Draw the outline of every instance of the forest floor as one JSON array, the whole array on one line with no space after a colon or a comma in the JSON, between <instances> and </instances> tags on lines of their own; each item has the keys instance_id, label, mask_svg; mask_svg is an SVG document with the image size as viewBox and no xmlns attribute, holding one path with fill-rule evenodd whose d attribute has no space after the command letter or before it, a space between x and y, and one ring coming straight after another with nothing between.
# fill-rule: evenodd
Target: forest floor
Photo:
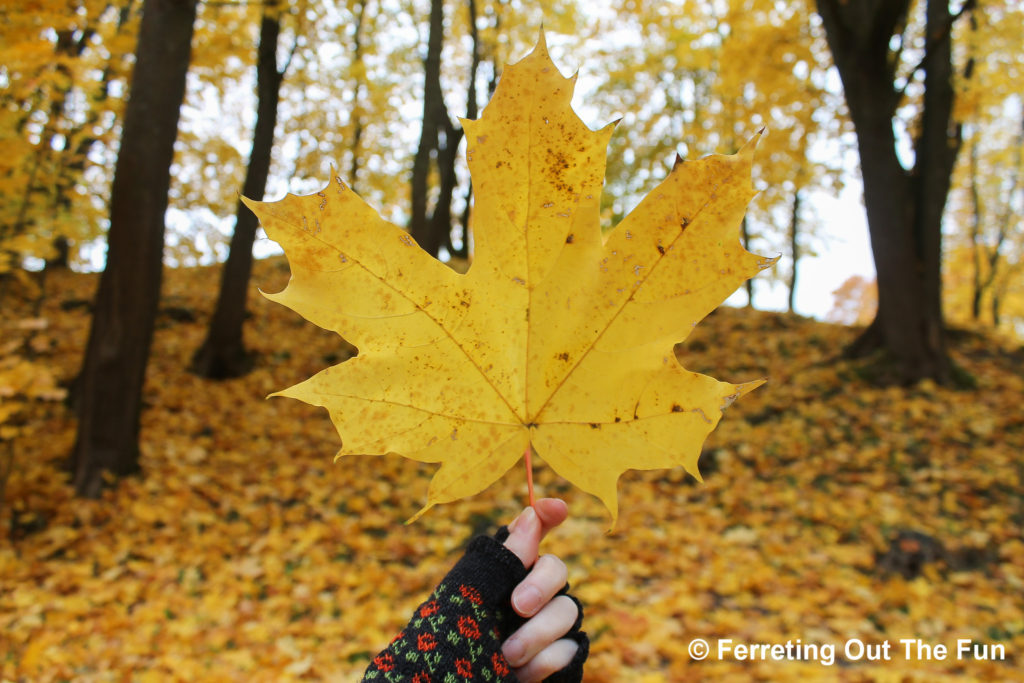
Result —
<instances>
[{"instance_id":1,"label":"forest floor","mask_svg":"<svg viewBox=\"0 0 1024 683\"><path fill-rule=\"evenodd\" d=\"M954 358L977 382L973 390L950 390L926 383L910 388L878 388L864 381L858 365L836 359L857 330L781 314L722 308L700 324L678 353L684 366L734 383L767 376L769 383L731 406L701 457L704 485L678 470L627 473L619 483L620 518L612 534L602 505L538 465L538 493L565 498L571 517L542 546L566 560L574 590L587 606L585 627L593 640L586 681L832 680L863 681L1021 680L1024 654L1024 353L973 333L956 333L951 341ZM258 355L254 372L239 380L203 381L184 369L203 337L219 278L214 269L168 270L146 387L140 476L116 482L100 500L75 500L62 467L74 441L75 420L55 389L38 391L0 442L0 472L10 464L0 512L0 681L224 681L357 680L369 659L390 640L475 533L511 519L525 502L525 476L519 467L473 499L435 508L413 525L402 524L422 506L432 468L393 456L332 459L339 440L325 412L292 400L263 398L345 357L344 344L285 309L254 294L246 341ZM41 310L21 305L17 286L4 295L0 368L43 367L66 386L81 362L96 275L51 275ZM743 661L715 650L727 638L734 644L814 645L819 654L808 661ZM274 292L288 279L283 260L258 262L253 284ZM687 645L699 636L712 644L711 657L695 662ZM870 662L858 642L876 649L889 642L889 658ZM948 647L945 657L918 650L917 644ZM833 663L821 662L831 644L836 649ZM903 640L915 639L909 658Z\"/></svg>"}]
</instances>

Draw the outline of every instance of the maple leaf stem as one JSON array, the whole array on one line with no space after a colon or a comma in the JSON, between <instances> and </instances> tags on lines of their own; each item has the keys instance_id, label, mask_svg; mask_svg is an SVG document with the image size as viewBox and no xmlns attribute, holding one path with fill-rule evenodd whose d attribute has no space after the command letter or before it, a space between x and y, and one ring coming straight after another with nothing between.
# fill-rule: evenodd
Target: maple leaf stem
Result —
<instances>
[{"instance_id":1,"label":"maple leaf stem","mask_svg":"<svg viewBox=\"0 0 1024 683\"><path fill-rule=\"evenodd\" d=\"M532 447L528 444L524 452L528 491L529 503L531 507L535 506L535 496L533 480L532 455Z\"/></svg>"}]
</instances>

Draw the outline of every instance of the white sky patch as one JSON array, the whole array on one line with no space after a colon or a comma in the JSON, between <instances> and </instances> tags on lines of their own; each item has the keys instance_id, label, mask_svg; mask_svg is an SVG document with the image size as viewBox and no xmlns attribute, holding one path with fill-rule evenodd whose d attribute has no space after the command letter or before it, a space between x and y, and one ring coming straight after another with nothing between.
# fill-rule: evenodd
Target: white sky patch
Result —
<instances>
[{"instance_id":1,"label":"white sky patch","mask_svg":"<svg viewBox=\"0 0 1024 683\"><path fill-rule=\"evenodd\" d=\"M821 222L817 239L821 245L817 254L805 256L799 259L794 307L798 314L823 320L832 308L834 300L833 294L850 276L859 275L869 280L875 279L875 269L871 251L865 211L861 199L862 188L859 178L851 177L838 198L823 191L816 192L809 200ZM754 276L754 304L760 310L787 310L788 291L782 282L773 283L762 277ZM743 306L747 303L746 289L742 287L726 301L726 305ZM789 267L781 262L778 266ZM769 257L777 254L762 254Z\"/></svg>"}]
</instances>

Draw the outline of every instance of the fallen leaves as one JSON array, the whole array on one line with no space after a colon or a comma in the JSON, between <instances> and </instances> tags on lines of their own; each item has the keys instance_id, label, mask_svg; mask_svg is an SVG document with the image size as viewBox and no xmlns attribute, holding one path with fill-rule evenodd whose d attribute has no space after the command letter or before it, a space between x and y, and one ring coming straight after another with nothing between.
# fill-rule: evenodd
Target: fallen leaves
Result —
<instances>
[{"instance_id":1,"label":"fallen leaves","mask_svg":"<svg viewBox=\"0 0 1024 683\"><path fill-rule=\"evenodd\" d=\"M738 403L706 445L701 461L706 483L697 485L681 469L626 473L632 503L621 510L620 531L608 538L604 506L541 467L536 474L539 493L565 497L571 517L543 546L567 560L573 589L587 605L586 627L594 641L586 681L797 680L832 678L839 670L811 663L691 661L685 650L691 637L810 642L915 637L948 644L960 637L1006 644L1009 661L967 662L860 662L842 668L850 680L1013 679L1024 647L1021 453L1024 449L1024 421L1017 407L1024 392L1020 352L1000 350L988 337L956 337L952 345L957 360L980 384L976 391L952 391L925 384L912 389L879 389L858 381L857 366L832 360L856 331L778 314L721 308L706 319L685 342L686 360L697 372L727 366L739 374L770 377L772 392L754 392ZM249 342L261 356L251 376L226 382L203 382L183 370L202 335L219 273L201 268L166 273L166 300L196 312L197 322L168 320L157 331L144 411L142 477L125 479L98 501L75 500L59 468L74 439L74 419L60 402L32 401L22 435L13 440L15 460L0 525L0 678L15 681L232 681L355 680L456 558L468 536L514 516L522 480L517 470L494 485L499 508L478 496L409 528L398 523L416 511L430 479L430 467L392 456L352 460L348 469L332 467L322 454L336 439L330 424L302 402L263 401L263 396L295 376L313 373L336 348L336 336L316 329L282 307L254 297ZM90 298L95 276L69 275L53 279L42 312L55 345L35 357L64 383L75 375L86 337L89 313L60 303ZM903 528L929 534L949 548L991 549L993 558L976 569L952 570L937 562L912 579L878 571L874 562ZM282 262L257 262L256 281L287 277ZM3 315L32 318L8 299Z\"/></svg>"}]
</instances>

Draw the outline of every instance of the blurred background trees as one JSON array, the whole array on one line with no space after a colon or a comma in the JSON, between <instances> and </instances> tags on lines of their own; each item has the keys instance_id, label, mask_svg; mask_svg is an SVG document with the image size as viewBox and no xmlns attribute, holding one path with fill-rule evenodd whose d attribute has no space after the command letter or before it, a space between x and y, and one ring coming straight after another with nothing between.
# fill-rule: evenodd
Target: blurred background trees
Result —
<instances>
[{"instance_id":1,"label":"blurred background trees","mask_svg":"<svg viewBox=\"0 0 1024 683\"><path fill-rule=\"evenodd\" d=\"M582 118L593 127L622 118L611 144L603 208L609 228L669 171L675 159L733 152L763 128L754 176L758 194L743 227L743 238L754 252L784 255L773 274L792 311L802 257L828 249L821 199L863 182L878 274L877 290L862 276L838 293L836 319L869 323L856 351L882 353L900 381L953 379L941 337L946 323L994 328L1018 339L1024 330L1022 150L1024 110L1020 92L1024 11L1010 0L831 1L713 0L607 3L549 0L536 5L516 0L257 0L241 2L198 2L185 94L180 106L162 243L163 263L177 267L226 262L220 292L209 292L210 332L193 359L193 370L208 377L236 377L250 365L243 334L251 258L275 252L238 201L239 192L252 196L315 192L335 173L442 259L472 257L472 197L459 118L478 116L507 61L525 55L543 21L556 62L567 72L580 67L576 104ZM45 272L59 266L102 271L114 232L112 190L118 151L125 152L131 76L136 60L142 0L42 0L0 8L0 299L15 288L46 297ZM146 71L135 80L166 88L159 73ZM757 291L750 288L745 303L758 305Z\"/></svg>"}]
</instances>

